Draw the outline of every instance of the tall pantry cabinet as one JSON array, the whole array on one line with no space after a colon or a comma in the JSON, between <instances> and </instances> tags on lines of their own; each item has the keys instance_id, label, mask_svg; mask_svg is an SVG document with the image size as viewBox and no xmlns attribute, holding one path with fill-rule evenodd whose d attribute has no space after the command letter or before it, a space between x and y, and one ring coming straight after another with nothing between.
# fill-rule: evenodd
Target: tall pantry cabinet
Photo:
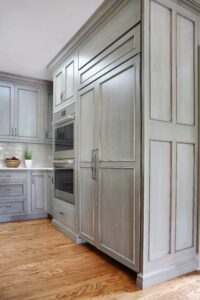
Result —
<instances>
[{"instance_id":1,"label":"tall pantry cabinet","mask_svg":"<svg viewBox=\"0 0 200 300\"><path fill-rule=\"evenodd\" d=\"M97 11L55 58L49 65L54 74L54 112L58 111L58 101L63 108L68 91L60 79L65 66L71 68L70 59L76 53L78 60L77 64L73 64L77 95L76 100L76 120L78 127L77 153L78 167L78 194L76 215L79 226L79 236L138 273L137 282L140 287L149 286L193 270L197 267L196 253L197 225L197 205L198 121L197 60L198 40L198 16L200 8L194 1L156 0L106 0Z\"/></svg>"}]
</instances>

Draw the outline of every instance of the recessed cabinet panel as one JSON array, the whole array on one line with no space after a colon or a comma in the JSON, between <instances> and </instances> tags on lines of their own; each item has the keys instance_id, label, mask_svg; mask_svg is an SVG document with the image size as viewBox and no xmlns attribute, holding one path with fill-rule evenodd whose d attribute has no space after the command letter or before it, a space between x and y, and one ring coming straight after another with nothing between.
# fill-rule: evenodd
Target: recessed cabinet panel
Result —
<instances>
[{"instance_id":1,"label":"recessed cabinet panel","mask_svg":"<svg viewBox=\"0 0 200 300\"><path fill-rule=\"evenodd\" d=\"M32 211L38 211L45 210L46 208L46 193L45 186L46 188L45 181L45 175L43 174L38 174L36 175L32 175Z\"/></svg>"},{"instance_id":2,"label":"recessed cabinet panel","mask_svg":"<svg viewBox=\"0 0 200 300\"><path fill-rule=\"evenodd\" d=\"M195 166L194 164L195 160L194 144L187 144L177 143L177 183L176 216L176 251L180 251L193 246L194 240L193 242L194 219L194 184Z\"/></svg>"},{"instance_id":3,"label":"recessed cabinet panel","mask_svg":"<svg viewBox=\"0 0 200 300\"><path fill-rule=\"evenodd\" d=\"M12 183L14 184L6 184L2 185L1 183L0 188L0 197L2 196L6 197L17 196L25 196L26 194L26 184L22 183L20 184L16 184Z\"/></svg>"},{"instance_id":4,"label":"recessed cabinet panel","mask_svg":"<svg viewBox=\"0 0 200 300\"><path fill-rule=\"evenodd\" d=\"M66 96L65 94L66 100L67 100L72 97L73 97L74 93L74 63L72 62L67 66L65 68L65 92Z\"/></svg>"},{"instance_id":5,"label":"recessed cabinet panel","mask_svg":"<svg viewBox=\"0 0 200 300\"><path fill-rule=\"evenodd\" d=\"M131 0L126 3L123 7L114 14L111 18L109 17L106 18L106 22L103 27L100 27L99 30L92 34L89 39L85 41L82 45L79 50L79 69L80 69L89 62L100 53L126 32L136 24L141 21L141 0Z\"/></svg>"},{"instance_id":6,"label":"recessed cabinet panel","mask_svg":"<svg viewBox=\"0 0 200 300\"><path fill-rule=\"evenodd\" d=\"M133 249L135 249L134 244L135 244L133 230L133 216L135 196L134 191L134 169L119 169L101 169L100 180L100 196L101 200L99 210L100 241L99 242L101 246L116 253L121 256L131 261L134 261L134 256Z\"/></svg>"},{"instance_id":7,"label":"recessed cabinet panel","mask_svg":"<svg viewBox=\"0 0 200 300\"><path fill-rule=\"evenodd\" d=\"M131 66L102 83L100 87L101 115L101 130L100 134L101 144L101 160L105 161L134 160L135 158L135 101L136 97L135 92L136 89L135 84L136 80L135 76L135 67Z\"/></svg>"},{"instance_id":8,"label":"recessed cabinet panel","mask_svg":"<svg viewBox=\"0 0 200 300\"><path fill-rule=\"evenodd\" d=\"M52 139L53 133L52 123L53 119L53 96L52 94L48 94L47 105L47 125L46 123L47 129L45 138L48 139Z\"/></svg>"},{"instance_id":9,"label":"recessed cabinet panel","mask_svg":"<svg viewBox=\"0 0 200 300\"><path fill-rule=\"evenodd\" d=\"M37 138L38 136L38 125L39 119L38 115L39 111L38 109L39 105L39 98L38 91L30 90L21 88L17 88L17 123L15 135L22 138Z\"/></svg>"},{"instance_id":10,"label":"recessed cabinet panel","mask_svg":"<svg viewBox=\"0 0 200 300\"><path fill-rule=\"evenodd\" d=\"M81 171L80 194L80 210L81 214L80 223L80 232L89 239L89 240L94 241L95 233L95 220L94 215L95 209L95 205L94 184L94 180L92 180L92 176L91 168L81 168L80 173Z\"/></svg>"},{"instance_id":11,"label":"recessed cabinet panel","mask_svg":"<svg viewBox=\"0 0 200 300\"><path fill-rule=\"evenodd\" d=\"M12 122L11 118L12 98L12 88L11 86L0 83L0 136L5 137L9 137L11 134L12 126L11 122Z\"/></svg>"},{"instance_id":12,"label":"recessed cabinet panel","mask_svg":"<svg viewBox=\"0 0 200 300\"><path fill-rule=\"evenodd\" d=\"M177 123L189 125L194 125L195 121L194 115L195 109L194 92L195 84L194 77L195 79L194 68L194 23L191 21L180 15L178 15L177 18Z\"/></svg>"},{"instance_id":13,"label":"recessed cabinet panel","mask_svg":"<svg viewBox=\"0 0 200 300\"><path fill-rule=\"evenodd\" d=\"M171 31L172 14L171 10L151 0L151 11L150 34L150 118L162 121L166 121L170 122L172 119L172 96L171 85L172 77L171 70L172 66L171 55L172 46L171 41Z\"/></svg>"},{"instance_id":14,"label":"recessed cabinet panel","mask_svg":"<svg viewBox=\"0 0 200 300\"><path fill-rule=\"evenodd\" d=\"M171 168L172 160L171 152L172 150L172 146L170 142L156 141L150 141L150 180L149 178L150 185L149 214L150 212L149 229L150 234L149 243L149 260L154 260L162 258L171 253L171 249L171 183L171 176L172 172Z\"/></svg>"},{"instance_id":15,"label":"recessed cabinet panel","mask_svg":"<svg viewBox=\"0 0 200 300\"><path fill-rule=\"evenodd\" d=\"M80 95L80 158L82 162L85 161L91 161L92 157L92 150L94 147L94 100L95 102L94 95L95 91L92 89Z\"/></svg>"},{"instance_id":16,"label":"recessed cabinet panel","mask_svg":"<svg viewBox=\"0 0 200 300\"><path fill-rule=\"evenodd\" d=\"M55 76L55 81L54 79L55 83L55 106L59 106L57 105L61 104L62 100L63 92L63 73L62 71L60 72Z\"/></svg>"},{"instance_id":17,"label":"recessed cabinet panel","mask_svg":"<svg viewBox=\"0 0 200 300\"><path fill-rule=\"evenodd\" d=\"M0 214L11 214L24 213L26 210L26 200L21 200L23 201L18 200L20 201L0 201Z\"/></svg>"}]
</instances>

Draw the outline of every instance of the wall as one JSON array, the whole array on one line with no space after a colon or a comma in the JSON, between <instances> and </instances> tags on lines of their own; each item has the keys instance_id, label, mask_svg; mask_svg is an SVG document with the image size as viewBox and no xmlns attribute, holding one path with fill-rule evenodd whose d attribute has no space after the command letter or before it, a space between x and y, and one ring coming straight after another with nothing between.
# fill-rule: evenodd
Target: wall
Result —
<instances>
[{"instance_id":1,"label":"wall","mask_svg":"<svg viewBox=\"0 0 200 300\"><path fill-rule=\"evenodd\" d=\"M22 160L22 162L19 167L24 167L23 156L25 149L27 149L32 152L33 166L34 167L51 167L52 165L52 145L42 144L30 144L10 143L0 143L0 167L1 167L5 166L4 161L5 158L14 156Z\"/></svg>"}]
</instances>

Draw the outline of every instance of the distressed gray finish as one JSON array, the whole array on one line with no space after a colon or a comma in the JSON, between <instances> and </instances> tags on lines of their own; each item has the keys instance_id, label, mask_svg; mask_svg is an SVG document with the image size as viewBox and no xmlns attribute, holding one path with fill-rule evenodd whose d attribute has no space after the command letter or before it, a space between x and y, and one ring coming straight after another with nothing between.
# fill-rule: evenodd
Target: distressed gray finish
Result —
<instances>
[{"instance_id":1,"label":"distressed gray finish","mask_svg":"<svg viewBox=\"0 0 200 300\"><path fill-rule=\"evenodd\" d=\"M139 85L139 55L120 65L120 59L109 66L111 70L87 87L80 91L78 106L79 108L79 135L80 147L79 155L80 159L79 166L79 189L80 231L80 236L94 245L106 253L112 256L137 271L139 267L139 206L140 192L139 188L140 180L140 108ZM99 149L96 151L97 167L94 181L92 170L93 163L92 158L92 149ZM118 61L119 67L116 67Z\"/></svg>"},{"instance_id":2,"label":"distressed gray finish","mask_svg":"<svg viewBox=\"0 0 200 300\"><path fill-rule=\"evenodd\" d=\"M172 38L171 34L172 18L172 11L168 8L155 2L151 2L150 34L151 38L150 43L150 118L152 119L165 121L170 122L172 119L172 105L171 101L172 87L172 79L171 75L172 69L172 59L171 46Z\"/></svg>"},{"instance_id":3,"label":"distressed gray finish","mask_svg":"<svg viewBox=\"0 0 200 300\"><path fill-rule=\"evenodd\" d=\"M77 92L77 75L78 69L77 65L78 61L77 54L75 54L71 57L69 57L59 69L55 71L53 76L54 78L54 98L53 102L54 104L53 109L54 113L55 113L69 105L75 102L76 102Z\"/></svg>"},{"instance_id":4,"label":"distressed gray finish","mask_svg":"<svg viewBox=\"0 0 200 300\"><path fill-rule=\"evenodd\" d=\"M149 214L149 259L150 261L158 259L166 256L171 253L171 217L172 213L171 208L172 198L171 200L172 178L172 168L171 170L172 162L172 143L163 141L150 141L150 198L149 200L151 204ZM156 217L154 216L156 211Z\"/></svg>"},{"instance_id":5,"label":"distressed gray finish","mask_svg":"<svg viewBox=\"0 0 200 300\"><path fill-rule=\"evenodd\" d=\"M1 82L0 83L0 136L4 136L3 137L8 139L12 138L12 131L13 125L12 120L13 110L14 90L12 85Z\"/></svg>"},{"instance_id":6,"label":"distressed gray finish","mask_svg":"<svg viewBox=\"0 0 200 300\"><path fill-rule=\"evenodd\" d=\"M51 82L47 82L40 80L36 80L20 76L0 72L0 139L4 142L8 141L17 142L46 143L51 143L51 134L52 130L51 127L52 117L47 108L47 101L49 102L49 106L51 109L53 99L51 98L47 99L51 89Z\"/></svg>"},{"instance_id":7,"label":"distressed gray finish","mask_svg":"<svg viewBox=\"0 0 200 300\"><path fill-rule=\"evenodd\" d=\"M47 211L47 207L46 184L46 173L42 172L32 172L31 175L31 181L32 185L31 190L31 210L34 212L43 211Z\"/></svg>"},{"instance_id":8,"label":"distressed gray finish","mask_svg":"<svg viewBox=\"0 0 200 300\"><path fill-rule=\"evenodd\" d=\"M194 270L196 266L196 235L197 175L197 169L198 123L197 72L197 46L198 20L197 16L179 5L174 1L153 0L151 1L143 1L144 6L143 67L143 77L144 87L143 91L144 115L143 137L144 157L143 165L144 171L144 205L143 209L144 215L143 224L144 228L143 237L143 260L141 271L138 275L138 283L142 288L177 276L184 273ZM165 48L159 47L155 42L155 33L149 25L153 23L154 28L161 28L168 41ZM168 88L169 92L155 94L154 104L152 104L152 75L157 77L157 86L156 93L169 81ZM151 55L156 51L163 52L164 57L152 65ZM162 68L168 70L163 77L156 74ZM162 38L158 32L161 42ZM166 61L170 62L168 67Z\"/></svg>"},{"instance_id":9,"label":"distressed gray finish","mask_svg":"<svg viewBox=\"0 0 200 300\"><path fill-rule=\"evenodd\" d=\"M195 98L194 81L195 75L194 71L195 63L194 56L195 52L194 51L195 47L194 20L189 20L186 16L178 15L176 20L177 32L177 123L182 124L191 125L195 125ZM184 54L187 52L187 55Z\"/></svg>"},{"instance_id":10,"label":"distressed gray finish","mask_svg":"<svg viewBox=\"0 0 200 300\"><path fill-rule=\"evenodd\" d=\"M163 0L110 0L106 0L94 15L60 52L50 64L55 74L62 68L73 55L78 53L78 87L79 91L77 120L78 124L78 182L79 220L80 236L114 258L138 272L137 281L139 286L144 287L158 283L195 269L197 265L196 258L197 190L198 140L198 89L197 84L198 72L197 68L198 22L199 5L195 1ZM137 55L141 50L141 65Z\"/></svg>"},{"instance_id":11,"label":"distressed gray finish","mask_svg":"<svg viewBox=\"0 0 200 300\"><path fill-rule=\"evenodd\" d=\"M52 172L47 172L47 212L51 215L53 215L53 176Z\"/></svg>"},{"instance_id":12,"label":"distressed gray finish","mask_svg":"<svg viewBox=\"0 0 200 300\"><path fill-rule=\"evenodd\" d=\"M39 91L32 88L25 87L21 86L17 86L16 88L15 86L15 94L16 104L15 108L16 112L15 126L14 130L15 138L28 139L35 140L39 140L40 138L39 133L39 129L41 125L40 120L40 98Z\"/></svg>"}]
</instances>

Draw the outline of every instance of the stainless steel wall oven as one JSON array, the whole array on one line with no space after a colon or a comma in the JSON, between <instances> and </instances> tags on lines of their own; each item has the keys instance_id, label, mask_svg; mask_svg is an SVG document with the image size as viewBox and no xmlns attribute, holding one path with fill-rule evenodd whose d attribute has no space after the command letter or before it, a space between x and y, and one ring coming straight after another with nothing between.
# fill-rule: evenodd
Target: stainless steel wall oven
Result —
<instances>
[{"instance_id":1,"label":"stainless steel wall oven","mask_svg":"<svg viewBox=\"0 0 200 300\"><path fill-rule=\"evenodd\" d=\"M74 185L75 182L74 177L75 179L75 174L74 169L75 171L74 164L74 160L68 160L64 161L54 161L54 197L59 200L73 204L75 204L75 194L74 196L75 190Z\"/></svg>"}]
</instances>

